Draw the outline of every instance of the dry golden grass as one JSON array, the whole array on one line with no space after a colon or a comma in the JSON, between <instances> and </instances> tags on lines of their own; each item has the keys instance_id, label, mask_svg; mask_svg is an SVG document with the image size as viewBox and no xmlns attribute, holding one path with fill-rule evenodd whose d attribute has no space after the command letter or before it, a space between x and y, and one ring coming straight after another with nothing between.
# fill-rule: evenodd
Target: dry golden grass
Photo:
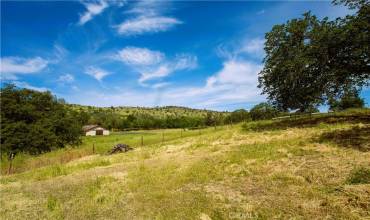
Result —
<instances>
[{"instance_id":1,"label":"dry golden grass","mask_svg":"<svg viewBox=\"0 0 370 220\"><path fill-rule=\"evenodd\" d=\"M213 219L367 219L370 215L370 183L349 184L348 179L357 168L370 166L370 152L344 146L332 140L319 138L326 133L350 129L357 125L361 127L366 125L341 123L341 124L320 124L312 127L296 128L255 132L245 131L239 126L221 129L199 135L146 146L127 153L109 156L99 155L89 156L63 164L36 169L23 173L2 177L0 187L0 212L2 219L202 219L206 220ZM370 141L366 134L360 138Z\"/></svg>"}]
</instances>

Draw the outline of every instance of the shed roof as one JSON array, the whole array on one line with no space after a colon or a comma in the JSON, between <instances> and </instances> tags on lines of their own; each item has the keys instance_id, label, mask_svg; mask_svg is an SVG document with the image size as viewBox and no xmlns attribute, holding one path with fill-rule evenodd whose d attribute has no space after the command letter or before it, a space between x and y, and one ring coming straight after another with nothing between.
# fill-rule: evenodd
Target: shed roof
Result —
<instances>
[{"instance_id":1,"label":"shed roof","mask_svg":"<svg viewBox=\"0 0 370 220\"><path fill-rule=\"evenodd\" d=\"M100 127L99 125L86 125L82 127L82 130L85 132L89 131L95 128Z\"/></svg>"}]
</instances>

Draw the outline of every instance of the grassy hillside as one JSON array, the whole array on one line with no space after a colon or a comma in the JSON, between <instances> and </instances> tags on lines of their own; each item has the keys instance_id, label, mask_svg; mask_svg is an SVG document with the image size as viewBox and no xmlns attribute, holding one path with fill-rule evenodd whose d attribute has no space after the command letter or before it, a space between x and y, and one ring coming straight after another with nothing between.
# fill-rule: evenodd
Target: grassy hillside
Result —
<instances>
[{"instance_id":1,"label":"grassy hillside","mask_svg":"<svg viewBox=\"0 0 370 220\"><path fill-rule=\"evenodd\" d=\"M232 122L230 117L232 113L207 110L194 109L183 107L170 106L149 108L141 107L98 107L75 105L66 105L75 112L79 112L79 119L84 124L99 124L110 130L125 130L148 129L154 129L194 127L203 127L211 125L220 125Z\"/></svg>"},{"instance_id":2,"label":"grassy hillside","mask_svg":"<svg viewBox=\"0 0 370 220\"><path fill-rule=\"evenodd\" d=\"M0 177L0 213L3 219L209 219L325 219L367 219L370 215L370 129L369 112L348 115L247 123L229 127L210 128L202 131L188 131L188 136L179 136L179 130L167 130L169 139L162 141L160 135L162 131L157 131L152 140L142 147L138 143L142 135L135 134L93 138L86 138L81 149L68 149L43 155L33 159L39 161L50 159L50 163L28 171ZM130 152L110 156L103 153L116 141L133 143L135 149ZM78 151L91 151L92 141L98 146L96 154L89 153L78 159L73 159L66 162L58 161L62 156ZM153 134L146 134L148 138Z\"/></svg>"},{"instance_id":3,"label":"grassy hillside","mask_svg":"<svg viewBox=\"0 0 370 220\"><path fill-rule=\"evenodd\" d=\"M194 109L186 107L173 106L157 107L128 107L124 106L114 107L104 107L86 106L74 104L68 104L69 107L75 110L81 110L89 112L110 111L117 113L123 116L138 114L146 114L155 117L181 116L188 117L205 117L209 111L215 114L218 113L225 116L229 114L228 112L221 112L203 109Z\"/></svg>"},{"instance_id":4,"label":"grassy hillside","mask_svg":"<svg viewBox=\"0 0 370 220\"><path fill-rule=\"evenodd\" d=\"M207 133L211 133L216 129L223 129L223 127L214 127L210 128L192 130L184 129L143 130L122 132L114 132L108 136L82 137L82 144L76 147L68 146L67 148L55 150L51 152L42 154L37 156L33 156L19 153L14 159L12 165L11 173L20 173L32 169L40 168L45 166L65 164L71 161L87 156L96 154L105 155L115 145L119 143L124 143L136 148L148 146L160 143L164 143L171 140L200 135ZM3 154L4 157L1 161L1 170L4 174L8 172L9 162Z\"/></svg>"}]
</instances>

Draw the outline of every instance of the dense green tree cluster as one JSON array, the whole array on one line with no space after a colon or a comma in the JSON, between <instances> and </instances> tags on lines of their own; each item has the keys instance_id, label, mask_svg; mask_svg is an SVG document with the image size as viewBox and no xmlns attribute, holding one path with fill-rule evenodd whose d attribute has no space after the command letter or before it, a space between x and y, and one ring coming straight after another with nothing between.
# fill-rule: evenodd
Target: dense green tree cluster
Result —
<instances>
[{"instance_id":1,"label":"dense green tree cluster","mask_svg":"<svg viewBox=\"0 0 370 220\"><path fill-rule=\"evenodd\" d=\"M13 155L19 152L24 152L32 154L37 154L49 151L57 148L61 148L68 144L74 145L80 143L81 124L77 113L66 109L64 105L55 97L49 92L39 92L27 89L21 89L17 88L13 85L5 85L1 90L1 154Z\"/></svg>"},{"instance_id":2,"label":"dense green tree cluster","mask_svg":"<svg viewBox=\"0 0 370 220\"><path fill-rule=\"evenodd\" d=\"M233 111L230 115L225 118L225 121L231 123L235 123L249 121L251 120L251 116L249 112L244 109L240 109Z\"/></svg>"},{"instance_id":3,"label":"dense green tree cluster","mask_svg":"<svg viewBox=\"0 0 370 220\"><path fill-rule=\"evenodd\" d=\"M267 103L260 103L252 108L250 111L250 116L252 119L253 120L258 120L271 119L278 116L279 112L275 107Z\"/></svg>"},{"instance_id":4,"label":"dense green tree cluster","mask_svg":"<svg viewBox=\"0 0 370 220\"><path fill-rule=\"evenodd\" d=\"M266 54L264 61L265 65L259 76L259 85L272 103L277 108L284 111L297 109L302 112L307 112L308 109L314 109L319 105L325 103L329 100L340 99L349 90L358 90L363 86L369 83L370 75L370 2L362 0L340 0L335 3L343 3L356 10L355 14L333 20L326 18L320 20L309 12L305 13L302 18L293 19L284 24L274 26L271 31L266 34L265 50Z\"/></svg>"},{"instance_id":5,"label":"dense green tree cluster","mask_svg":"<svg viewBox=\"0 0 370 220\"><path fill-rule=\"evenodd\" d=\"M100 108L96 107L84 108L85 107L80 105L78 109L75 104L72 109L77 109L79 113L80 120L85 124L98 124L108 129L120 130L143 129L174 128L189 128L213 126L228 124L251 120L249 112L243 109L236 110L232 112L221 112L206 110L199 110L173 106L169 107L144 108L132 107L120 107ZM131 108L129 114L127 114L127 108ZM185 110L189 113L182 114Z\"/></svg>"},{"instance_id":6,"label":"dense green tree cluster","mask_svg":"<svg viewBox=\"0 0 370 220\"><path fill-rule=\"evenodd\" d=\"M144 113L138 112L127 115L122 115L116 112L112 111L108 109L101 109L89 112L84 110L80 111L80 115L84 116L84 124L98 124L108 129L126 130L135 129L147 129L170 128L186 128L199 127L219 125L231 122L225 120L225 114L214 113L210 112L204 116L192 116L172 115L161 116L155 115L148 113Z\"/></svg>"}]
</instances>

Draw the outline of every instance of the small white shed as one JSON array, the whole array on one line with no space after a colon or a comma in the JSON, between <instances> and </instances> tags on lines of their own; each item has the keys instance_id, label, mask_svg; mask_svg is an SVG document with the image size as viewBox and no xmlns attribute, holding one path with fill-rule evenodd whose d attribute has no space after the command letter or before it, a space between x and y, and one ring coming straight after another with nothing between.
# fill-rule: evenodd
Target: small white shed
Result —
<instances>
[{"instance_id":1,"label":"small white shed","mask_svg":"<svg viewBox=\"0 0 370 220\"><path fill-rule=\"evenodd\" d=\"M85 136L89 136L104 135L108 135L110 134L109 130L106 129L98 125L85 125L87 126L83 126L83 128L82 128L85 134Z\"/></svg>"}]
</instances>

